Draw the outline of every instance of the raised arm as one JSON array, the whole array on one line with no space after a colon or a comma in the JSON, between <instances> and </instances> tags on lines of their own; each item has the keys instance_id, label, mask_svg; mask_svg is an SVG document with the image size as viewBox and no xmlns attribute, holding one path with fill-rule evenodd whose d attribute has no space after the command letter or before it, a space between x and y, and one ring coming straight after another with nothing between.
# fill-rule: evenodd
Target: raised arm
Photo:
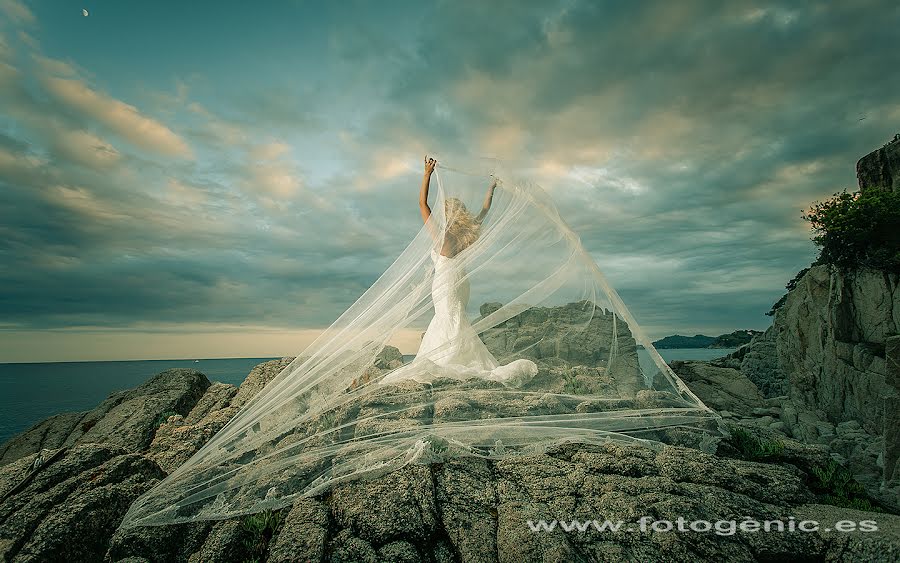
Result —
<instances>
[{"instance_id":1,"label":"raised arm","mask_svg":"<svg viewBox=\"0 0 900 563\"><path fill-rule=\"evenodd\" d=\"M430 233L433 239L437 241L439 235L437 227L433 221L429 221L431 214L431 209L428 203L428 199L430 183L430 178L437 163L435 159L425 156L425 169L421 186L419 199L420 211L424 222L429 228Z\"/></svg>"},{"instance_id":2,"label":"raised arm","mask_svg":"<svg viewBox=\"0 0 900 563\"><path fill-rule=\"evenodd\" d=\"M498 183L498 179L493 178L491 183L488 188L483 205L482 209L478 216L476 217L476 221L480 223L483 220L491 206L493 197L494 191Z\"/></svg>"},{"instance_id":3,"label":"raised arm","mask_svg":"<svg viewBox=\"0 0 900 563\"><path fill-rule=\"evenodd\" d=\"M428 199L430 184L430 178L435 168L436 162L433 158L429 159L426 154L425 161L425 170L421 186L419 200L420 209L423 220L423 222L427 222L431 214L431 209L428 204Z\"/></svg>"}]
</instances>

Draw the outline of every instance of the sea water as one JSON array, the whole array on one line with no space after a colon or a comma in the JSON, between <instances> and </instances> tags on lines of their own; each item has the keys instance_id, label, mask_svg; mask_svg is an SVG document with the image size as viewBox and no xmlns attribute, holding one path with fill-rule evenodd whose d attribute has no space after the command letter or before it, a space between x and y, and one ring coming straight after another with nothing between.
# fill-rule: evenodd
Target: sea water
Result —
<instances>
[{"instance_id":1,"label":"sea water","mask_svg":"<svg viewBox=\"0 0 900 563\"><path fill-rule=\"evenodd\" d=\"M170 368L191 368L203 372L210 380L239 385L253 367L272 358L241 358L236 359L108 361L97 362L22 363L0 364L0 444L44 419L59 413L91 410L113 392L137 387L155 374ZM734 349L664 349L658 351L665 361L692 359L706 360L729 354ZM645 373L654 374L658 371L647 353L641 349L638 353L641 366ZM404 355L404 361L409 361L414 356Z\"/></svg>"}]
</instances>

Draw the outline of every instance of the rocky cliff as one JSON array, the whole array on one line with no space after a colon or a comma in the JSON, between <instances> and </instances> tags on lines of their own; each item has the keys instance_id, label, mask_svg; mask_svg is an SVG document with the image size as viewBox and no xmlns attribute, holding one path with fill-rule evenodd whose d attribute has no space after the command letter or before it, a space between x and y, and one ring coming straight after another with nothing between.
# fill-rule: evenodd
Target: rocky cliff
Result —
<instances>
[{"instance_id":1,"label":"rocky cliff","mask_svg":"<svg viewBox=\"0 0 900 563\"><path fill-rule=\"evenodd\" d=\"M764 405L751 393L744 393L752 407L734 400L735 416L753 418L751 422L800 441L827 446L833 459L851 472L875 496L888 505L900 507L900 376L900 275L864 268L841 274L822 264L803 269L788 285L789 293L773 307L773 325L735 352L712 362L707 368L680 366L687 379L704 369L726 368L739 370L761 393ZM861 190L884 188L896 190L900 184L900 134L890 142L862 158L856 165Z\"/></svg>"},{"instance_id":2,"label":"rocky cliff","mask_svg":"<svg viewBox=\"0 0 900 563\"><path fill-rule=\"evenodd\" d=\"M729 365L738 367L768 396L787 395L799 405L822 411L827 419L833 422L856 420L868 431L878 434L884 426L883 405L878 401L889 392L886 382L885 347L888 338L900 330L900 276L864 269L850 279L821 265L810 268L790 292L775 316L771 327L753 339L749 345L721 360Z\"/></svg>"},{"instance_id":3,"label":"rocky cliff","mask_svg":"<svg viewBox=\"0 0 900 563\"><path fill-rule=\"evenodd\" d=\"M866 189L874 187L887 188L895 191L900 189L900 132L889 143L865 156L858 161L856 167L858 181L861 189Z\"/></svg>"},{"instance_id":4,"label":"rocky cliff","mask_svg":"<svg viewBox=\"0 0 900 563\"><path fill-rule=\"evenodd\" d=\"M719 366L738 367L768 398L776 398L780 404L777 420L783 433L806 442L829 445L842 463L846 463L874 494L880 494L884 502L897 506L900 502L897 478L886 473L886 463L900 447L893 430L898 425L896 402L897 391L888 370L886 348L892 336L900 334L900 276L873 270L861 270L850 276L831 271L823 264L809 269L798 281L774 316L772 326L738 351L715 362Z\"/></svg>"}]
</instances>

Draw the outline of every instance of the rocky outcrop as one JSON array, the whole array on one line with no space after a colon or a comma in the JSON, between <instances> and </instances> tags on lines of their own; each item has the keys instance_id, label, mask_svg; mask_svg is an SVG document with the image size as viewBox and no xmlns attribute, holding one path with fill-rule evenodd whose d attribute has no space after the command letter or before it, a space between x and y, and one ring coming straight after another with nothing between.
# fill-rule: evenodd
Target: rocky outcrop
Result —
<instances>
[{"instance_id":1,"label":"rocky outcrop","mask_svg":"<svg viewBox=\"0 0 900 563\"><path fill-rule=\"evenodd\" d=\"M773 428L787 436L809 443L826 445L836 460L851 470L856 479L865 485L871 494L887 505L900 507L900 487L885 470L900 448L892 445L897 439L899 400L888 369L886 349L891 337L900 330L900 280L897 275L864 269L847 276L830 270L827 266L818 265L810 268L798 279L775 314L772 326L741 349L711 363L721 367L739 365L742 373L754 383L777 411L756 418L752 423ZM747 416L746 410L737 415Z\"/></svg>"},{"instance_id":2,"label":"rocky outcrop","mask_svg":"<svg viewBox=\"0 0 900 563\"><path fill-rule=\"evenodd\" d=\"M260 391L267 384L293 362L295 358L291 357L287 357L277 360L273 360L262 363L254 367L242 383L233 399L229 402L230 406L240 408ZM299 361L303 361L302 357Z\"/></svg>"},{"instance_id":3,"label":"rocky outcrop","mask_svg":"<svg viewBox=\"0 0 900 563\"><path fill-rule=\"evenodd\" d=\"M764 332L755 336L742 352L739 363L739 370L754 383L765 397L773 397L788 394L789 384L788 379L780 366L776 349L774 324Z\"/></svg>"},{"instance_id":4,"label":"rocky outcrop","mask_svg":"<svg viewBox=\"0 0 900 563\"><path fill-rule=\"evenodd\" d=\"M834 424L828 421L823 412L798 406L786 396L764 399L762 406L740 412L720 411L724 419L745 429L768 432L765 438L778 441L786 437L792 437L806 445L819 448L825 460L832 460L849 472L858 483L864 486L869 495L883 505L899 509L897 490L893 487L885 487L882 478L882 470L885 448L884 437L867 433L856 420Z\"/></svg>"},{"instance_id":5,"label":"rocky outcrop","mask_svg":"<svg viewBox=\"0 0 900 563\"><path fill-rule=\"evenodd\" d=\"M716 455L677 445L656 447L612 442L603 445L565 444L543 453L496 461L473 457L453 458L434 464L413 464L374 479L343 483L318 496L299 499L291 506L271 513L212 522L116 529L130 503L193 453L247 401L292 360L287 358L258 365L240 389L220 383L210 384L189 410L165 419L148 447L78 443L53 459L51 450L42 451L47 462L23 488L20 479L35 462L33 453L0 467L0 496L19 485L19 492L0 502L0 552L5 560L27 561L72 560L123 562L214 561L369 561L686 560L889 560L899 557L898 517L820 505L823 497L811 487L813 471L831 458L828 448L797 443L770 428L775 409L738 370L685 362L675 365L688 383L710 406L733 409L730 421L746 415L761 423L748 425L762 440L780 436L781 453L765 462L741 458L740 447L732 438L720 442ZM799 511L813 519L878 519L879 533L837 536L824 533L765 534L737 531L733 534L699 533L563 531L575 519L621 520L632 527L645 515L660 520L728 520L747 517L766 520L795 516ZM403 417L423 417L432 423L464 416L525 412L585 412L604 406L583 401L525 403L492 391L490 382L454 396L453 381L438 382L429 389L442 394L432 410L402 412ZM405 391L387 387L350 410L359 417L392 409ZM644 388L633 399L635 408L663 406L669 394ZM534 532L528 522L544 521L554 529ZM391 349L375 361L390 367ZM746 405L737 404L738 396L755 397ZM128 436L139 439L127 423ZM357 432L378 431L361 426Z\"/></svg>"},{"instance_id":6,"label":"rocky outcrop","mask_svg":"<svg viewBox=\"0 0 900 563\"><path fill-rule=\"evenodd\" d=\"M279 513L280 524L261 561L487 561L724 561L795 560L892 561L900 557L900 517L818 504L818 498L809 487L810 464L820 458L806 446L787 439L790 456L776 463L760 463L706 454L688 448L664 447L657 450L634 444L565 445L543 455L497 461L461 457L436 465L410 465L375 480L349 482L338 486L326 495L302 499ZM128 529L115 533L107 559L165 560L238 561L245 556L242 546L252 539L244 526L225 523ZM878 520L879 532L840 535L826 532L789 533L729 532L726 525L724 533L626 532L628 525L637 530L642 515L661 521L728 521L785 519L800 514L830 527L838 520ZM599 531L589 525L591 519L623 522L620 532ZM572 526L573 520L589 524L581 531ZM542 520L548 529L535 531ZM222 546L233 546L231 554Z\"/></svg>"},{"instance_id":7,"label":"rocky outcrop","mask_svg":"<svg viewBox=\"0 0 900 563\"><path fill-rule=\"evenodd\" d=\"M131 451L141 451L149 445L165 413L185 415L196 405L210 384L206 376L196 370L180 369L170 369L156 375L137 388L112 394L96 408L85 413L66 413L49 418L6 442L0 449L0 464L9 463L24 456L36 453L44 449L53 449L88 443L100 443L122 447Z\"/></svg>"},{"instance_id":8,"label":"rocky outcrop","mask_svg":"<svg viewBox=\"0 0 900 563\"><path fill-rule=\"evenodd\" d=\"M900 133L897 133L891 142L861 158L857 163L856 168L859 185L862 190L870 188L887 188L895 191L900 189Z\"/></svg>"},{"instance_id":9,"label":"rocky outcrop","mask_svg":"<svg viewBox=\"0 0 900 563\"><path fill-rule=\"evenodd\" d=\"M673 361L669 364L672 369L707 406L715 410L750 416L756 409L765 408L765 400L756 385L737 369L724 367L718 367L703 361Z\"/></svg>"},{"instance_id":10,"label":"rocky outcrop","mask_svg":"<svg viewBox=\"0 0 900 563\"><path fill-rule=\"evenodd\" d=\"M524 351L525 356L533 359L558 358L575 365L598 365L608 360L613 339L614 327L614 313L605 309L592 307L588 302L576 302L557 307L533 307L482 333L482 339L493 354L499 358ZM624 351L636 349L636 344L625 322L617 318L615 330L620 349ZM481 306L480 315L484 317L500 308L500 303L488 303Z\"/></svg>"},{"instance_id":11,"label":"rocky outcrop","mask_svg":"<svg viewBox=\"0 0 900 563\"><path fill-rule=\"evenodd\" d=\"M494 356L504 362L524 357L536 361L547 373L554 368L567 370L573 366L596 368L614 375L617 397L633 397L636 392L647 387L640 369L636 342L625 322L611 311L593 306L586 300L556 307L533 307L498 325L481 333L482 340ZM501 308L501 303L485 303L480 309L482 319ZM539 374L530 387L552 390L546 386L548 377L560 379L557 375L543 376Z\"/></svg>"},{"instance_id":12,"label":"rocky outcrop","mask_svg":"<svg viewBox=\"0 0 900 563\"><path fill-rule=\"evenodd\" d=\"M246 403L293 359L286 358L257 365L239 388L223 383L211 384L203 373L179 368L162 372L135 389L113 394L93 411L53 416L5 444L3 452L6 465L0 468L0 498L8 496L0 502L0 560L31 561L100 561L110 548L110 539L132 502L196 451ZM229 557L240 552L233 546L214 545L215 537L228 534L220 530L210 535L212 524L204 523L199 526L166 529L162 535L184 535L189 543L191 530L211 544L197 561L224 560L207 556L218 549ZM150 560L185 560L195 552L181 553L173 546L167 553L166 540L148 543L155 553Z\"/></svg>"},{"instance_id":13,"label":"rocky outcrop","mask_svg":"<svg viewBox=\"0 0 900 563\"><path fill-rule=\"evenodd\" d=\"M396 347L390 346L385 346L377 356L374 362L375 367L386 370L398 368L404 363L402 354Z\"/></svg>"},{"instance_id":14,"label":"rocky outcrop","mask_svg":"<svg viewBox=\"0 0 900 563\"><path fill-rule=\"evenodd\" d=\"M253 397L270 381L292 362L293 358L287 357L277 360L273 360L259 364L252 369L239 388L219 382L212 384L197 405L185 416L175 415L163 421L148 449L147 456L167 472L171 472L190 457L215 434Z\"/></svg>"}]
</instances>

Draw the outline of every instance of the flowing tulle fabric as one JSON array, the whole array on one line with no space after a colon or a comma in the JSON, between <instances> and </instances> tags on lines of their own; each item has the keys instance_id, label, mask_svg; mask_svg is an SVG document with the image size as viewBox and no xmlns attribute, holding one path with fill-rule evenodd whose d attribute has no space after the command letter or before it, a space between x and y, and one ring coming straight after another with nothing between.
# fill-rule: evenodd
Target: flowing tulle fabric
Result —
<instances>
[{"instance_id":1,"label":"flowing tulle fabric","mask_svg":"<svg viewBox=\"0 0 900 563\"><path fill-rule=\"evenodd\" d=\"M707 447L718 434L718 418L680 381L658 354L593 259L540 187L490 166L447 167L443 161L433 175L432 216L384 274L187 461L131 505L123 527L226 518L286 506L299 496L318 494L344 481L378 476L409 463L427 463L459 456L499 458L538 454L568 442L595 444L610 440L638 441L650 447L669 442ZM454 196L477 214L493 177L500 181L476 242L451 258L440 254L447 232L457 218L446 214L444 202ZM411 363L383 362L389 345L407 346L422 334Z\"/></svg>"}]
</instances>

